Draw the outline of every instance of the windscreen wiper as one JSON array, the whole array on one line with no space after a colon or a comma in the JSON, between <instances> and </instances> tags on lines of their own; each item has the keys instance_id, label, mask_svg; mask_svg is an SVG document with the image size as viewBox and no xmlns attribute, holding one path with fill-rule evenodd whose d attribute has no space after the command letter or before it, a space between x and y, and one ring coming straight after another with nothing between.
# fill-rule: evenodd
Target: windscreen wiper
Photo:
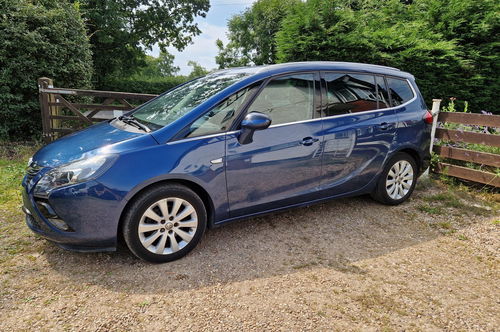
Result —
<instances>
[{"instance_id":1,"label":"windscreen wiper","mask_svg":"<svg viewBox=\"0 0 500 332\"><path fill-rule=\"evenodd\" d=\"M151 132L151 129L147 126L140 122L132 115L123 115L117 118L119 119L119 120L125 123L133 126L146 132Z\"/></svg>"}]
</instances>

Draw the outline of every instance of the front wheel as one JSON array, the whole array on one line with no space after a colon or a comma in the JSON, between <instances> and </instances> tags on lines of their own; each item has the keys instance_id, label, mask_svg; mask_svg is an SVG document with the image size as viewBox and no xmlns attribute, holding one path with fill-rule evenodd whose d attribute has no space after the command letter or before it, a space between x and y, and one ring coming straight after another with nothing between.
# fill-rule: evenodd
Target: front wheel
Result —
<instances>
[{"instance_id":1,"label":"front wheel","mask_svg":"<svg viewBox=\"0 0 500 332\"><path fill-rule=\"evenodd\" d=\"M417 169L415 160L408 154L400 152L390 159L379 178L377 185L372 195L374 199L384 204L393 205L400 204L410 197L415 187L417 178Z\"/></svg>"},{"instance_id":2,"label":"front wheel","mask_svg":"<svg viewBox=\"0 0 500 332\"><path fill-rule=\"evenodd\" d=\"M200 240L206 228L207 216L203 201L190 189L184 186L175 184L154 187L139 196L128 209L123 222L123 235L126 243L130 250L138 257L149 262L160 263L176 260L184 256L195 247Z\"/></svg>"}]
</instances>

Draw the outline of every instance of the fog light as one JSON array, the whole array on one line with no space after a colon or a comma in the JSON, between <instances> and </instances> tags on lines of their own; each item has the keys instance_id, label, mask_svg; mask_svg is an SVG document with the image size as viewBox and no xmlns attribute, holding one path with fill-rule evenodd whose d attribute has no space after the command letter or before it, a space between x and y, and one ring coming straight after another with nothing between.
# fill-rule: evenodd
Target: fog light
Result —
<instances>
[{"instance_id":1,"label":"fog light","mask_svg":"<svg viewBox=\"0 0 500 332\"><path fill-rule=\"evenodd\" d=\"M73 231L56 213L53 208L49 205L47 201L40 199L36 199L36 202L38 209L43 216L49 221L49 223L55 227L60 230L67 231Z\"/></svg>"},{"instance_id":2,"label":"fog light","mask_svg":"<svg viewBox=\"0 0 500 332\"><path fill-rule=\"evenodd\" d=\"M48 218L48 220L52 225L61 230L65 231L69 231L70 229L68 225L62 220L58 218Z\"/></svg>"}]
</instances>

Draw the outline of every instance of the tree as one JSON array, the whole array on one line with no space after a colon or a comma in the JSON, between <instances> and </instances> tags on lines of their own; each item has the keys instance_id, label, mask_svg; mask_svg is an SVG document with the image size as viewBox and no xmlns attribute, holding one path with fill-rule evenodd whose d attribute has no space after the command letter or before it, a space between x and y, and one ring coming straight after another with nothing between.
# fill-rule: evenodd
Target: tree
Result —
<instances>
[{"instance_id":1,"label":"tree","mask_svg":"<svg viewBox=\"0 0 500 332\"><path fill-rule=\"evenodd\" d=\"M419 0L412 3L395 0L380 1L372 0L356 1L353 7L353 0L310 0L294 7L282 22L282 27L276 36L277 46L277 57L279 62L312 60L351 61L393 66L409 72L415 75L423 94L429 102L431 98L445 98L453 96L470 101L472 107L478 110L486 108L493 110L499 110L498 93L498 65L499 61L498 42L492 42L491 38L498 29L498 21L499 6L495 0Z\"/></svg>"},{"instance_id":2,"label":"tree","mask_svg":"<svg viewBox=\"0 0 500 332\"><path fill-rule=\"evenodd\" d=\"M161 74L161 75L166 76L173 76L177 74L180 70L180 68L179 67L174 65L174 61L175 57L171 54L165 51L160 53L158 60L158 67Z\"/></svg>"},{"instance_id":3,"label":"tree","mask_svg":"<svg viewBox=\"0 0 500 332\"><path fill-rule=\"evenodd\" d=\"M145 50L158 43L162 51L166 51L166 47L171 45L181 50L191 42L193 36L199 35L200 31L193 19L197 16L205 17L209 7L209 0L69 0L75 3L79 3L87 25L92 46L95 77L98 87L107 80L122 76L129 76L145 63Z\"/></svg>"},{"instance_id":4,"label":"tree","mask_svg":"<svg viewBox=\"0 0 500 332\"><path fill-rule=\"evenodd\" d=\"M0 89L0 139L12 139L19 140L28 139L38 136L41 130L40 108L38 99L37 78L44 76L53 78L59 86L86 88L90 87L90 81L92 73L92 67L90 46L78 6L69 4L64 0L1 0L0 27Z\"/></svg>"},{"instance_id":5,"label":"tree","mask_svg":"<svg viewBox=\"0 0 500 332\"><path fill-rule=\"evenodd\" d=\"M159 57L145 56L145 64L139 68L139 71L131 77L140 78L145 78L149 79L154 78L158 78L170 76L175 76L181 69L173 64L174 60L174 56L167 52L160 52Z\"/></svg>"},{"instance_id":6,"label":"tree","mask_svg":"<svg viewBox=\"0 0 500 332\"><path fill-rule=\"evenodd\" d=\"M253 64L258 65L275 63L276 57L276 51L275 34L279 31L282 19L285 17L289 9L299 3L301 0L258 0L249 8L241 14L233 16L228 22L229 38L229 42L225 47L221 40L217 40L217 46L219 49L219 53L216 57L216 63L222 68L248 65Z\"/></svg>"},{"instance_id":7,"label":"tree","mask_svg":"<svg viewBox=\"0 0 500 332\"><path fill-rule=\"evenodd\" d=\"M500 2L493 0L420 0L414 2L414 7L423 14L429 29L436 33L442 35L443 39L455 42L457 50L460 54L465 64L462 68L458 68L459 76L455 92L446 96L453 96L470 102L470 106L477 111L486 109L500 114L500 101L498 97L500 90L500 44L498 36L500 29Z\"/></svg>"},{"instance_id":8,"label":"tree","mask_svg":"<svg viewBox=\"0 0 500 332\"><path fill-rule=\"evenodd\" d=\"M188 66L194 67L193 68L191 72L188 76L189 79L192 79L198 77L203 76L209 73L209 71L194 61L188 61Z\"/></svg>"}]
</instances>

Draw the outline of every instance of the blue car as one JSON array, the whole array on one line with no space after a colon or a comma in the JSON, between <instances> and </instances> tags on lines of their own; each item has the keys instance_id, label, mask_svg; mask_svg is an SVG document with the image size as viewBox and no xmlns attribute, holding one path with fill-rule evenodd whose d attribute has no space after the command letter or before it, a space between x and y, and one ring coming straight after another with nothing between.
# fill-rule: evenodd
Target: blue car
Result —
<instances>
[{"instance_id":1,"label":"blue car","mask_svg":"<svg viewBox=\"0 0 500 332\"><path fill-rule=\"evenodd\" d=\"M123 238L127 246L137 257L152 262L168 262L184 256L197 245L206 229L239 219L341 197L368 194L381 203L392 205L403 203L413 192L418 177L429 165L430 125L432 119L412 75L394 68L365 64L334 62L304 62L221 70L191 81L170 90L122 116L64 137L42 148L32 157L23 184L23 198L27 224L31 230L66 249L81 251L114 251L119 238Z\"/></svg>"}]
</instances>

